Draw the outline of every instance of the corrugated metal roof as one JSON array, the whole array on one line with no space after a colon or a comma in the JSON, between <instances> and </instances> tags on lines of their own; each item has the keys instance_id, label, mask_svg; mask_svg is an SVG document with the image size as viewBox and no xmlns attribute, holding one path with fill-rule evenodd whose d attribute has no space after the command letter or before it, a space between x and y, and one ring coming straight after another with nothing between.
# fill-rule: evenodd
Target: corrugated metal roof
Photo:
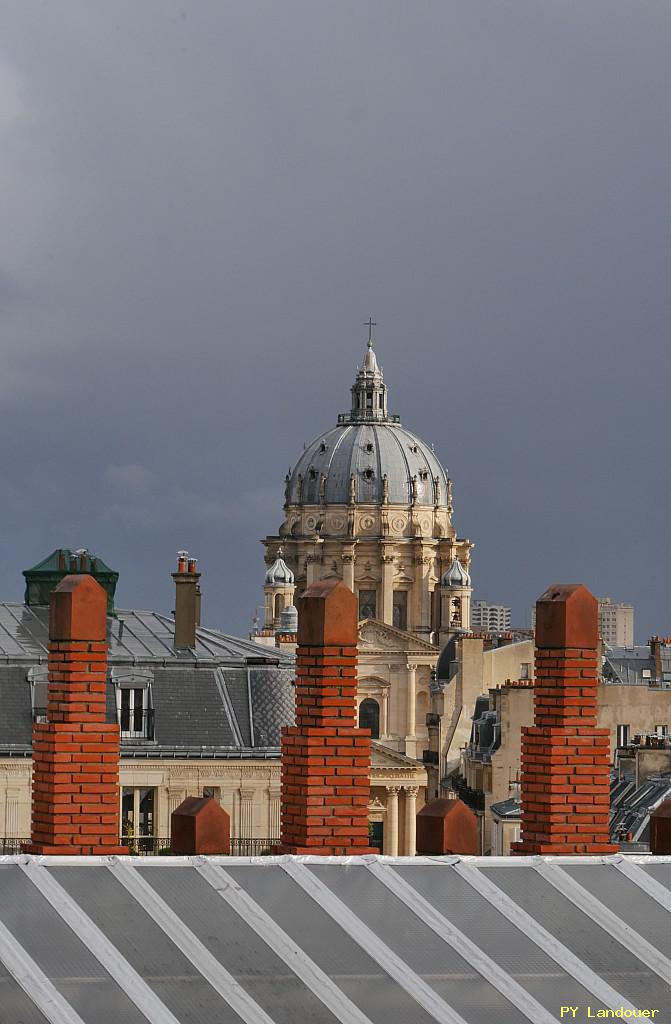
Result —
<instances>
[{"instance_id":1,"label":"corrugated metal roof","mask_svg":"<svg viewBox=\"0 0 671 1024\"><path fill-rule=\"evenodd\" d=\"M594 1020L599 1009L621 1010L620 1020L654 1008L656 1024L671 1022L671 857L605 858L29 858L0 858L0 1020L9 1024L214 1024L335 1024L551 1024L561 1019ZM559 1016L565 1006L578 1007L575 1017Z\"/></svg>"}]
</instances>

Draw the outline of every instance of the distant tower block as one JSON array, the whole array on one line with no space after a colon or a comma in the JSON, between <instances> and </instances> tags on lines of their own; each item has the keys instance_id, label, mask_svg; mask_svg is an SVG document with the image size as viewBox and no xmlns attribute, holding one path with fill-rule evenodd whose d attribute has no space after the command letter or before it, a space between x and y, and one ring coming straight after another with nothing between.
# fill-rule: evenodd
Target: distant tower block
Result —
<instances>
[{"instance_id":1,"label":"distant tower block","mask_svg":"<svg viewBox=\"0 0 671 1024\"><path fill-rule=\"evenodd\" d=\"M536 661L534 695L534 726L522 728L522 763L521 786L522 820L521 840L513 845L513 853L524 854L611 854L619 850L609 839L609 729L597 727L597 673L598 611L596 598L581 584L560 585L549 588L538 601L536 607Z\"/></svg>"}]
</instances>

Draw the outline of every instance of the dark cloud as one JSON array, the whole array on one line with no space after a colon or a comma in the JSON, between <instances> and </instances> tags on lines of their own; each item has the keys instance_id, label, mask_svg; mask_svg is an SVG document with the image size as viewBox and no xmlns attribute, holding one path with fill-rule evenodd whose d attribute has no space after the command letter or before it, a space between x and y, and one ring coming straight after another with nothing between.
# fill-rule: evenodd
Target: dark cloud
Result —
<instances>
[{"instance_id":1,"label":"dark cloud","mask_svg":"<svg viewBox=\"0 0 671 1024\"><path fill-rule=\"evenodd\" d=\"M638 635L667 630L667 348L671 311L668 166L671 9L665 4L599 0L548 5L529 0L401 3L202 3L15 0L5 5L0 53L0 210L4 242L0 256L0 409L4 437L1 569L6 597L21 593L20 571L58 545L90 546L121 571L121 598L130 604L170 609L173 552L184 545L201 557L207 621L242 633L260 599L263 564L258 539L280 522L283 476L303 446L349 406L349 386L365 340L361 322L372 312L394 412L435 446L454 478L456 526L477 543L473 574L478 596L513 604L517 621L553 579L584 580L594 591L636 604Z\"/></svg>"}]
</instances>

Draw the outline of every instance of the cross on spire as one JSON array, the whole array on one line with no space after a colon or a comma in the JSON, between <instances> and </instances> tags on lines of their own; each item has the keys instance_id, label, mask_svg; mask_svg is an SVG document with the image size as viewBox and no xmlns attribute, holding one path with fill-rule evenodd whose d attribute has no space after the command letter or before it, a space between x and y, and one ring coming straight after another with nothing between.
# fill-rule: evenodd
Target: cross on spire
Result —
<instances>
[{"instance_id":1,"label":"cross on spire","mask_svg":"<svg viewBox=\"0 0 671 1024\"><path fill-rule=\"evenodd\" d=\"M372 327L377 326L376 322L373 322L371 317L369 317L369 321L364 323L363 325L368 327L368 349L372 348Z\"/></svg>"}]
</instances>

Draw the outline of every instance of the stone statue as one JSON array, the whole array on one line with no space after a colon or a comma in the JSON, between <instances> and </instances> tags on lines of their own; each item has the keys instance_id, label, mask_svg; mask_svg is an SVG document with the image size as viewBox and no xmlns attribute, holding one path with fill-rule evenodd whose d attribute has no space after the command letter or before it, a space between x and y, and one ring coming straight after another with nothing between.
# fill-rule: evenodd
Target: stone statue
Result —
<instances>
[{"instance_id":1,"label":"stone statue","mask_svg":"<svg viewBox=\"0 0 671 1024\"><path fill-rule=\"evenodd\" d=\"M349 502L353 505L356 501L356 479L354 473L350 474L349 487Z\"/></svg>"},{"instance_id":2,"label":"stone statue","mask_svg":"<svg viewBox=\"0 0 671 1024\"><path fill-rule=\"evenodd\" d=\"M290 476L288 473L285 478L284 501L285 505L289 505L289 494Z\"/></svg>"},{"instance_id":3,"label":"stone statue","mask_svg":"<svg viewBox=\"0 0 671 1024\"><path fill-rule=\"evenodd\" d=\"M413 505L417 503L418 497L418 486L417 477L415 474L412 479L412 501Z\"/></svg>"},{"instance_id":4,"label":"stone statue","mask_svg":"<svg viewBox=\"0 0 671 1024\"><path fill-rule=\"evenodd\" d=\"M326 482L327 478L325 474L321 474L319 489L319 499L320 503L324 503L326 496Z\"/></svg>"},{"instance_id":5,"label":"stone statue","mask_svg":"<svg viewBox=\"0 0 671 1024\"><path fill-rule=\"evenodd\" d=\"M440 477L436 476L434 479L435 491L435 504L440 506L442 497L441 490L440 481Z\"/></svg>"},{"instance_id":6,"label":"stone statue","mask_svg":"<svg viewBox=\"0 0 671 1024\"><path fill-rule=\"evenodd\" d=\"M387 474L386 473L383 475L382 486L382 498L384 504L388 504L389 500L389 483Z\"/></svg>"}]
</instances>

